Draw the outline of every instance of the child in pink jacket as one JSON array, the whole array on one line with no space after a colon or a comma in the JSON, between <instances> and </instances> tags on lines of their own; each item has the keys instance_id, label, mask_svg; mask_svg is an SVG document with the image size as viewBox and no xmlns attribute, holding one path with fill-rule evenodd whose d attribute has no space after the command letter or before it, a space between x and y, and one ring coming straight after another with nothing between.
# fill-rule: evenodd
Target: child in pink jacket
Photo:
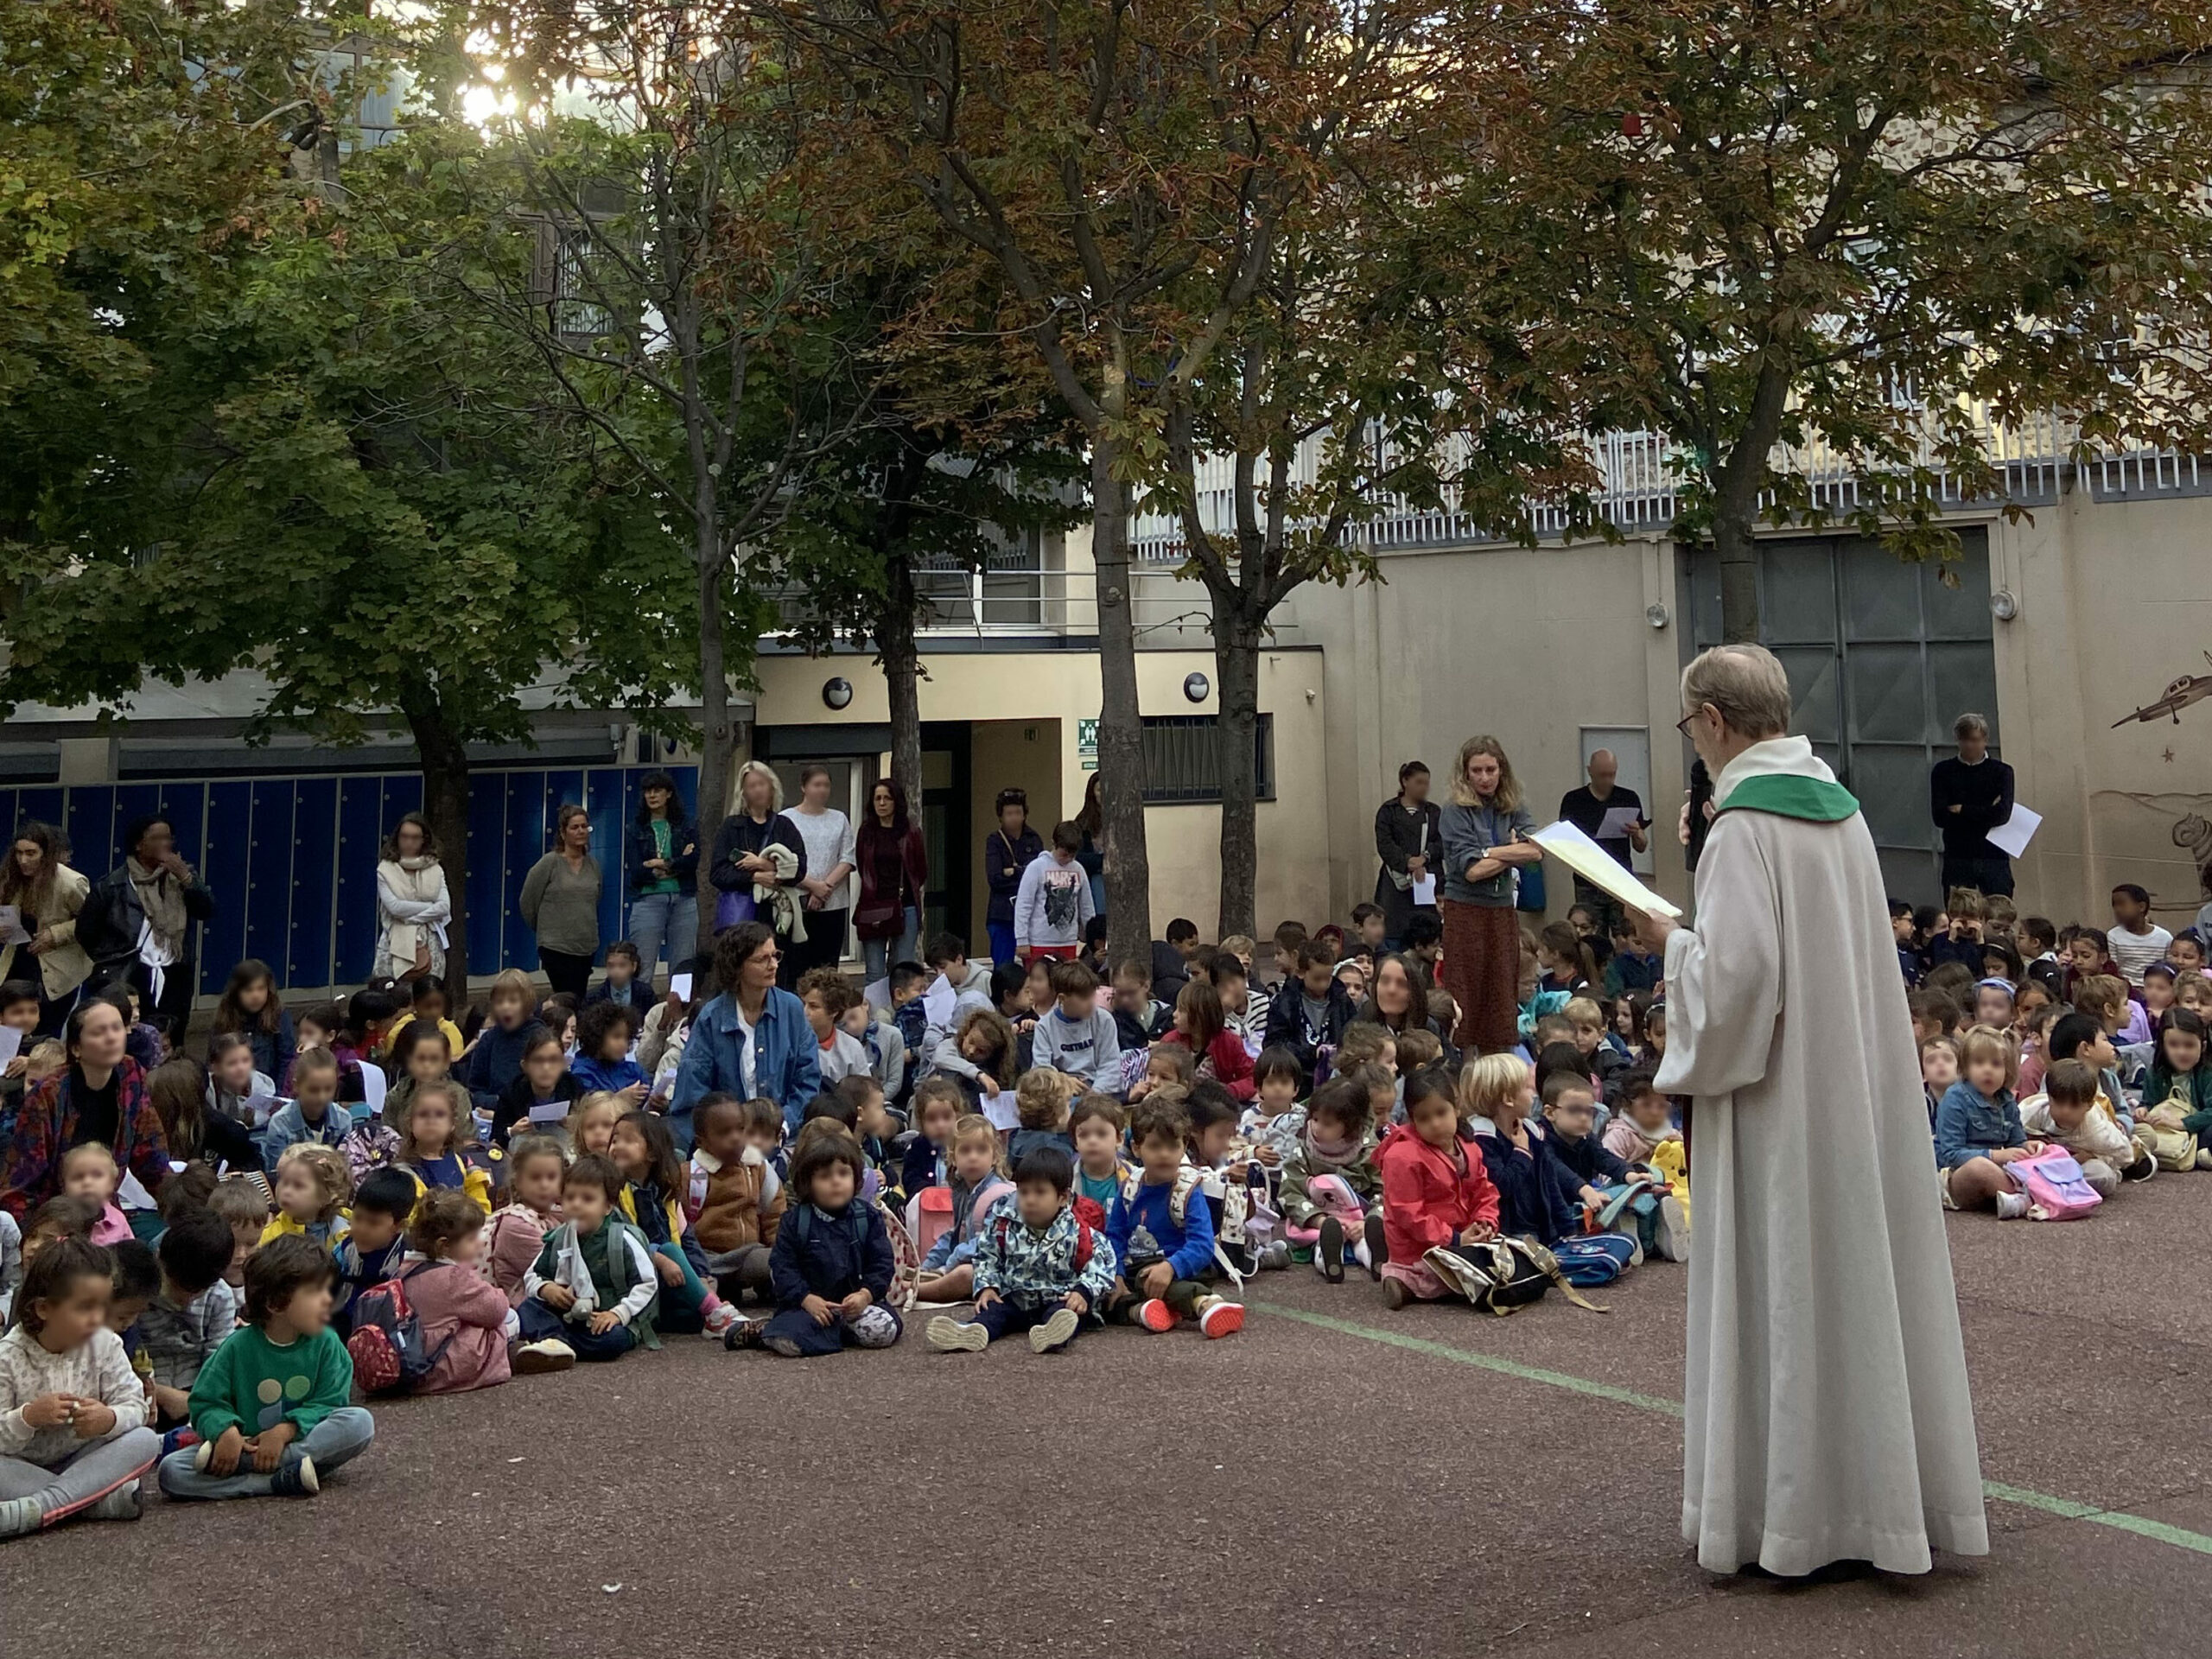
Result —
<instances>
[{"instance_id":1,"label":"child in pink jacket","mask_svg":"<svg viewBox=\"0 0 2212 1659\"><path fill-rule=\"evenodd\" d=\"M493 1215L482 1244L481 1263L486 1276L504 1294L509 1307L518 1307L524 1297L524 1282L541 1254L547 1235L563 1223L559 1197L567 1160L561 1141L549 1135L518 1135L511 1141L508 1156L509 1192L512 1201Z\"/></svg>"},{"instance_id":2,"label":"child in pink jacket","mask_svg":"<svg viewBox=\"0 0 2212 1659\"><path fill-rule=\"evenodd\" d=\"M484 1213L464 1191L431 1188L418 1205L410 1226L410 1243L415 1255L402 1269L406 1293L420 1320L426 1351L439 1357L416 1392L424 1394L462 1392L505 1383L510 1377L509 1345L519 1327L504 1292L484 1276L478 1265L483 1247Z\"/></svg>"}]
</instances>

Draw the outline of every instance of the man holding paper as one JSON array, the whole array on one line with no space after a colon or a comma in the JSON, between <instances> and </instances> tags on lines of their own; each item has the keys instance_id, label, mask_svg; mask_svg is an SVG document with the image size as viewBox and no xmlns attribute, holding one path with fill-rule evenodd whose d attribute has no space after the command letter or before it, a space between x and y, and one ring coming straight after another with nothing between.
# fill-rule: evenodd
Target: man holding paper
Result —
<instances>
[{"instance_id":1,"label":"man holding paper","mask_svg":"<svg viewBox=\"0 0 2212 1659\"><path fill-rule=\"evenodd\" d=\"M1632 853L1648 850L1648 820L1637 791L1617 785L1618 761L1610 750L1593 751L1586 764L1587 785L1567 792L1560 801L1558 817L1580 830L1624 868L1632 868ZM1574 881L1577 901L1595 910L1603 930L1620 913L1621 906L1598 886L1577 874Z\"/></svg>"},{"instance_id":2,"label":"man holding paper","mask_svg":"<svg viewBox=\"0 0 2212 1659\"><path fill-rule=\"evenodd\" d=\"M1802 738L1787 736L1790 690L1778 659L1756 645L1724 645L1700 655L1682 677L1683 729L1713 775L1718 812L1697 871L1694 929L1647 914L1644 937L1664 954L1670 1040L1656 1080L1661 1091L1694 1096L1696 1123L1685 1408L1684 1534L1707 1570L1729 1573L1753 1562L1777 1575L1805 1575L1832 1561L1862 1559L1892 1573L1928 1572L1931 1548L1981 1555L1988 1548L1973 1414L1943 1220L1930 1168L1923 1098L1876 850L1857 804Z\"/></svg>"},{"instance_id":3,"label":"man holding paper","mask_svg":"<svg viewBox=\"0 0 2212 1659\"><path fill-rule=\"evenodd\" d=\"M1990 832L2005 824L2014 809L2015 779L2012 767L1988 754L1989 727L1983 715L1962 713L1955 723L1957 755L1936 763L1930 776L1931 816L1941 834L1943 852L1942 878L1945 888L1968 887L1988 895L2012 895L2016 888L2010 855L1989 839Z\"/></svg>"}]
</instances>

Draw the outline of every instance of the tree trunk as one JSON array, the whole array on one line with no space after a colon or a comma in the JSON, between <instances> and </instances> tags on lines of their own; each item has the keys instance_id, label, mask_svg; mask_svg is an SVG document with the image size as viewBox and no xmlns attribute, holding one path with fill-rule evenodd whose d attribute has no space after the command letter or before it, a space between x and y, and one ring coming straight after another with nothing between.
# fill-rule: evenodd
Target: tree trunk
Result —
<instances>
[{"instance_id":1,"label":"tree trunk","mask_svg":"<svg viewBox=\"0 0 2212 1659\"><path fill-rule=\"evenodd\" d=\"M888 555L887 594L875 628L876 644L887 686L892 737L892 779L906 795L909 823L918 825L922 822L922 747L918 700L919 662L916 637L918 601L910 559L904 552Z\"/></svg>"},{"instance_id":2,"label":"tree trunk","mask_svg":"<svg viewBox=\"0 0 2212 1659\"><path fill-rule=\"evenodd\" d=\"M1262 626L1248 615L1243 595L1232 589L1214 594L1213 622L1219 704L1217 724L1221 772L1220 861L1221 870L1217 940L1237 935L1256 938L1256 754L1258 656L1262 639Z\"/></svg>"},{"instance_id":3,"label":"tree trunk","mask_svg":"<svg viewBox=\"0 0 2212 1659\"><path fill-rule=\"evenodd\" d=\"M1758 546L1749 512L1736 511L1724 502L1715 518L1713 534L1719 561L1723 642L1730 644L1758 644L1760 630L1758 581Z\"/></svg>"},{"instance_id":4,"label":"tree trunk","mask_svg":"<svg viewBox=\"0 0 2212 1659\"><path fill-rule=\"evenodd\" d=\"M1098 742L1111 961L1148 960L1152 937L1149 905L1149 873L1143 797L1146 779L1137 678L1128 535L1128 493L1113 473L1118 446L1096 433L1092 437L1093 543L1102 693Z\"/></svg>"},{"instance_id":5,"label":"tree trunk","mask_svg":"<svg viewBox=\"0 0 2212 1659\"><path fill-rule=\"evenodd\" d=\"M700 948L709 946L720 892L710 880L712 844L730 810L732 761L737 736L732 718L725 661L723 589L718 513L714 509L715 480L702 471L696 480L698 497L695 546L702 727L696 813L702 841L697 877Z\"/></svg>"},{"instance_id":6,"label":"tree trunk","mask_svg":"<svg viewBox=\"0 0 2212 1659\"><path fill-rule=\"evenodd\" d=\"M446 880L450 906L446 968L449 998L455 1007L465 1004L468 995L467 840L471 773L466 749L434 701L404 709L417 752L423 785L423 812ZM390 830L386 825L378 827L379 836Z\"/></svg>"}]
</instances>

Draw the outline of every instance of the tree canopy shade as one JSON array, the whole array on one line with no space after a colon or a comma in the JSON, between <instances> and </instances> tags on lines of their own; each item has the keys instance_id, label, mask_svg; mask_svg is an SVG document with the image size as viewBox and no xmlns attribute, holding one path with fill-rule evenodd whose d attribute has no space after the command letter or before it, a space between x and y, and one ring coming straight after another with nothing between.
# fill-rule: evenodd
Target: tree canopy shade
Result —
<instances>
[{"instance_id":1,"label":"tree canopy shade","mask_svg":"<svg viewBox=\"0 0 2212 1659\"><path fill-rule=\"evenodd\" d=\"M299 191L219 283L194 289L182 313L152 308L143 327L160 346L156 370L130 407L96 412L82 472L54 484L46 519L59 534L16 549L15 572L33 579L7 620L6 698L125 704L144 675L175 682L251 667L269 682L257 726L296 728L345 745L397 716L410 730L423 763L426 810L442 847L461 931L468 784L467 743L527 739L524 693L543 684L553 700L594 707L664 704L687 655L685 563L613 447L565 406L541 364L518 352L456 289L438 252L527 265L534 244L486 223L461 185L479 161L473 143L434 127L350 162L342 194ZM149 398L168 418L149 429L132 418Z\"/></svg>"},{"instance_id":2,"label":"tree canopy shade","mask_svg":"<svg viewBox=\"0 0 2212 1659\"><path fill-rule=\"evenodd\" d=\"M978 261L1000 280L993 312L938 340L942 351L1031 351L1087 441L1103 695L1099 747L1112 951L1141 954L1151 936L1128 530L1133 504L1169 479L1171 430L1197 435L1201 384L1253 338L1243 328L1280 270L1279 254L1334 194L1362 189L1361 167L1387 163L1390 144L1448 114L1460 61L1449 45L1456 16L1405 0L1290 3L1250 13L1187 0L1139 7L1127 0L974 0L954 8L922 0L769 0L766 7L801 42L794 60L830 121L817 134L837 161L828 187L884 200L912 193L952 233L968 260L946 265L946 282L972 293Z\"/></svg>"},{"instance_id":3,"label":"tree canopy shade","mask_svg":"<svg viewBox=\"0 0 2212 1659\"><path fill-rule=\"evenodd\" d=\"M1720 557L1725 636L1757 637L1754 525L1845 519L1911 557L1949 553L1939 492L1991 498L2002 480L1983 421L2018 426L2054 411L2078 424L2082 442L2200 442L2204 428L2212 128L2200 51L2212 40L2205 7L2165 0L2085 8L2075 0L1859 0L1847 5L1744 0L1577 0L1529 8L1517 36L1521 73L1487 124L1503 168L1469 174L1459 198L1474 226L1505 210L1534 216L1553 242L1553 337L1578 357L1595 425L1655 428L1675 442L1686 475L1681 533L1711 538ZM1858 482L1839 498L1815 487L1822 465Z\"/></svg>"}]
</instances>

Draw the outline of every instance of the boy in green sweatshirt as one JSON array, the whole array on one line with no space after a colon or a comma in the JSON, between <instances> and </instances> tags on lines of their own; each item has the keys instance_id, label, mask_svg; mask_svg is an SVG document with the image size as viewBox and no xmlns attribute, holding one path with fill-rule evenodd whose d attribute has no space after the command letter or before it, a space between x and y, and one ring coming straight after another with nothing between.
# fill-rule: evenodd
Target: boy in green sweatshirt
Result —
<instances>
[{"instance_id":1,"label":"boy in green sweatshirt","mask_svg":"<svg viewBox=\"0 0 2212 1659\"><path fill-rule=\"evenodd\" d=\"M213 1499L269 1495L302 1497L317 1493L322 1476L365 1451L374 1435L370 1413L347 1403L353 1382L351 1357L329 1325L335 1268L329 1253L296 1235L276 1239L253 1254L245 1266L243 1321L207 1361L191 1390L188 1413L202 1442L163 1459L157 1478L170 1497Z\"/></svg>"}]
</instances>

